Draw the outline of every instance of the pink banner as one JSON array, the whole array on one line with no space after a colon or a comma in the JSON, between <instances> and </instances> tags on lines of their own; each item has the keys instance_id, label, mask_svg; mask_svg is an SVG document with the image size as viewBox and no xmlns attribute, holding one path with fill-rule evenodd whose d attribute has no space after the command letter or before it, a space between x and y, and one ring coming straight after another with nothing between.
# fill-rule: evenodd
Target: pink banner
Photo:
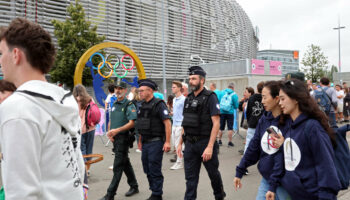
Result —
<instances>
[{"instance_id":1,"label":"pink banner","mask_svg":"<svg viewBox=\"0 0 350 200\"><path fill-rule=\"evenodd\" d=\"M270 75L282 75L282 62L278 61L270 61Z\"/></svg>"},{"instance_id":2,"label":"pink banner","mask_svg":"<svg viewBox=\"0 0 350 200\"><path fill-rule=\"evenodd\" d=\"M252 71L251 69L252 73L253 74L262 74L266 73L264 71L264 60L262 60L252 59L251 63Z\"/></svg>"}]
</instances>

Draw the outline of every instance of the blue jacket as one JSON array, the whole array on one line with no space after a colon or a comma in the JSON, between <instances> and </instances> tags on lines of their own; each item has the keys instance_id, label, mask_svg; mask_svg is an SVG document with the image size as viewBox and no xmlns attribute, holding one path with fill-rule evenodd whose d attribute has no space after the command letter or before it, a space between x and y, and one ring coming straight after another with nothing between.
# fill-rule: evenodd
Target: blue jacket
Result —
<instances>
[{"instance_id":1,"label":"blue jacket","mask_svg":"<svg viewBox=\"0 0 350 200\"><path fill-rule=\"evenodd\" d=\"M230 111L228 112L221 109L220 110L220 114L234 114L234 110L238 108L239 103L238 99L238 95L236 94L237 93L233 94L231 98L232 100L232 107ZM222 99L227 93L229 95L235 92L232 89L228 88L224 90L221 93L221 97L219 98L220 102L219 100L220 103Z\"/></svg>"},{"instance_id":2,"label":"blue jacket","mask_svg":"<svg viewBox=\"0 0 350 200\"><path fill-rule=\"evenodd\" d=\"M334 153L332 145L328 135L319 122L313 119L308 118L306 115L302 114L294 121L290 120L288 126L288 130L285 137L285 141L283 147L284 152L285 174L281 180L282 185L294 199L302 200L325 199L336 199L337 194L340 189L340 185L333 159Z\"/></svg>"},{"instance_id":3,"label":"blue jacket","mask_svg":"<svg viewBox=\"0 0 350 200\"><path fill-rule=\"evenodd\" d=\"M275 192L277 187L280 185L280 179L283 175L283 162L277 162L283 160L283 155L282 150L277 149L268 144L268 134L265 130L273 125L278 130L284 135L286 131L286 127L278 126L280 117L274 118L271 112L265 111L259 121L254 135L244 155L236 169L236 177L241 178L245 172L248 167L254 165L259 161L258 165L258 169L261 175L268 181L270 186L269 189L270 191Z\"/></svg>"}]
</instances>

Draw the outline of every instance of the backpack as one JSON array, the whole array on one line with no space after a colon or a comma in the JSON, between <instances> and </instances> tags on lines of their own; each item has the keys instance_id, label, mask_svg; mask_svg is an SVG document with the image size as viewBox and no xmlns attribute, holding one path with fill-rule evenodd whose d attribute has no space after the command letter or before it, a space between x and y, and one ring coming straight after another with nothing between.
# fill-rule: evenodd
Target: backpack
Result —
<instances>
[{"instance_id":1,"label":"backpack","mask_svg":"<svg viewBox=\"0 0 350 200\"><path fill-rule=\"evenodd\" d=\"M350 130L350 126L348 123L347 125L334 129L336 133L336 145L337 146L333 147L334 152L334 156L333 159L338 176L338 178L341 184L341 190L345 190L349 187L350 175L350 152L348 143L346 137L346 132ZM311 127L307 121L307 123L304 132L307 133Z\"/></svg>"},{"instance_id":2,"label":"backpack","mask_svg":"<svg viewBox=\"0 0 350 200\"><path fill-rule=\"evenodd\" d=\"M95 103L91 100L87 106L85 116L85 121L86 127L88 130L89 126L94 126L99 123L101 118L101 114L99 109L96 103Z\"/></svg>"},{"instance_id":3,"label":"backpack","mask_svg":"<svg viewBox=\"0 0 350 200\"><path fill-rule=\"evenodd\" d=\"M222 98L220 102L220 107L222 110L227 112L231 111L233 106L232 105L232 96L235 95L235 92L234 92L230 94L225 94Z\"/></svg>"},{"instance_id":4,"label":"backpack","mask_svg":"<svg viewBox=\"0 0 350 200\"><path fill-rule=\"evenodd\" d=\"M322 110L327 116L330 112L332 103L330 98L327 94L325 90L322 87L321 90L318 89L314 91L314 97L321 111Z\"/></svg>"}]
</instances>

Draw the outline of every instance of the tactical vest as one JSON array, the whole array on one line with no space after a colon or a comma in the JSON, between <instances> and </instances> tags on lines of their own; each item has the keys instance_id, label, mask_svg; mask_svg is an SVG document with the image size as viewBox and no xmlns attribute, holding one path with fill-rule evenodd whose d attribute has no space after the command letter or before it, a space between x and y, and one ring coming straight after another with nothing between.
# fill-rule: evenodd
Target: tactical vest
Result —
<instances>
[{"instance_id":1,"label":"tactical vest","mask_svg":"<svg viewBox=\"0 0 350 200\"><path fill-rule=\"evenodd\" d=\"M210 95L214 94L214 93L205 89L196 97L195 97L193 93L189 94L189 95L186 99L184 105L184 110L183 114L184 116L182 124L185 134L191 136L210 136L213 124L212 121L209 108L208 101Z\"/></svg>"},{"instance_id":2,"label":"tactical vest","mask_svg":"<svg viewBox=\"0 0 350 200\"><path fill-rule=\"evenodd\" d=\"M141 135L147 136L151 136L155 137L160 136L165 136L165 127L163 121L160 117L158 113L156 111L156 106L160 103L164 102L163 100L155 98L153 98L150 103L143 102L138 113L138 117L136 123L136 127Z\"/></svg>"}]
</instances>

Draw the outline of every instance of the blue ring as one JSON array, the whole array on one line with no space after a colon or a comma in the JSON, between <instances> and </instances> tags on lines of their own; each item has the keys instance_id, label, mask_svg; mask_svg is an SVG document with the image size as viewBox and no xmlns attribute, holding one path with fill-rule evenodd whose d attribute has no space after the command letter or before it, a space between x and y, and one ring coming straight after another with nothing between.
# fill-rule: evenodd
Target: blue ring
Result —
<instances>
[{"instance_id":1,"label":"blue ring","mask_svg":"<svg viewBox=\"0 0 350 200\"><path fill-rule=\"evenodd\" d=\"M102 69L105 65L105 60L104 56L100 53L99 52L95 52L90 58L89 60L92 64L92 58L96 55L99 55L103 61L103 63L99 69ZM98 68L93 65L92 65L93 69L98 70Z\"/></svg>"}]
</instances>

